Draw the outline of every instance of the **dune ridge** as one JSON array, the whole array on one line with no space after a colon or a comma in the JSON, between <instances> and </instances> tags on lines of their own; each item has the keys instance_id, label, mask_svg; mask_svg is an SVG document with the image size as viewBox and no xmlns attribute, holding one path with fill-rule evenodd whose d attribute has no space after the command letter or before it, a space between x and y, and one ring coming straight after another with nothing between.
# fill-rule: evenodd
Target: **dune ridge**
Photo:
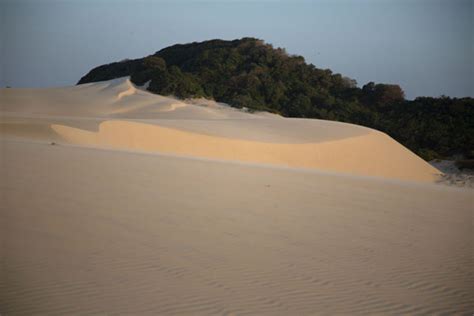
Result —
<instances>
[{"instance_id":1,"label":"dune ridge","mask_svg":"<svg viewBox=\"0 0 474 316\"><path fill-rule=\"evenodd\" d=\"M205 135L148 124L126 121L105 121L100 124L99 132L91 132L61 125L51 125L52 129L65 140L74 144L101 146L178 154L200 157L273 164L293 167L310 168L350 173L354 174L376 176L425 181L433 181L436 177L436 170L420 160L417 164L412 161L418 158L409 152L381 133L373 132L364 135L317 143L289 144L281 144L259 142Z\"/></svg>"},{"instance_id":2,"label":"dune ridge","mask_svg":"<svg viewBox=\"0 0 474 316\"><path fill-rule=\"evenodd\" d=\"M120 78L108 81L69 87L65 87L41 89L0 89L0 110L5 113L22 113L53 116L94 117L105 118L133 118L150 119L157 118L161 119L168 118L184 119L188 117L193 119L228 118L259 118L260 116L233 109L228 106L223 106L213 101L208 101L191 100L189 104L176 98L160 96L137 88L128 78ZM184 111L171 111L167 116L161 112L170 112L170 108L185 108ZM225 108L229 111L219 111Z\"/></svg>"},{"instance_id":3,"label":"dune ridge","mask_svg":"<svg viewBox=\"0 0 474 316\"><path fill-rule=\"evenodd\" d=\"M317 120L289 119L262 113L248 113L208 100L181 101L173 98L158 96L135 87L127 77L110 81L70 87L36 90L3 89L0 98L2 109L7 115L1 120L3 134L7 137L26 137L30 135L37 139L42 137L46 140L89 146L105 146L109 148L136 149L208 158L272 164L298 168L310 168L361 175L375 176L417 181L434 182L441 173L392 139L383 133L356 125ZM30 116L22 121L18 119L29 112ZM94 131L89 130L91 125L95 125Z\"/></svg>"}]
</instances>

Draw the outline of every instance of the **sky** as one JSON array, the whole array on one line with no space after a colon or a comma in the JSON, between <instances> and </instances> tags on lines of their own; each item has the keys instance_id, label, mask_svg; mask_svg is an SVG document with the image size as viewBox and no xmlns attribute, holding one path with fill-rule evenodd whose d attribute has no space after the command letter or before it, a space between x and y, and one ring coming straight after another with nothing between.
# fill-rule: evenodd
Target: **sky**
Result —
<instances>
[{"instance_id":1,"label":"sky","mask_svg":"<svg viewBox=\"0 0 474 316\"><path fill-rule=\"evenodd\" d=\"M445 95L455 97L474 96L474 0L238 0L193 0L157 1L147 0L0 0L0 87L45 87L73 85L91 69L99 65L116 61L146 56L172 44L215 39L235 39L245 37L257 37L277 47L283 47L291 54L302 55L308 63L356 79L360 87L369 82L399 84L410 100L418 96L436 96Z\"/></svg>"}]
</instances>

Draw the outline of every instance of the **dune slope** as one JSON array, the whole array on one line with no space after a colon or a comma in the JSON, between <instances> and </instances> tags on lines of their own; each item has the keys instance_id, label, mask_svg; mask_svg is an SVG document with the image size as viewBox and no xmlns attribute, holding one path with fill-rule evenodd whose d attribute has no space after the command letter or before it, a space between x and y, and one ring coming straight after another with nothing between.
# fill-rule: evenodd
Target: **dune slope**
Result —
<instances>
[{"instance_id":1,"label":"dune slope","mask_svg":"<svg viewBox=\"0 0 474 316\"><path fill-rule=\"evenodd\" d=\"M289 119L263 113L250 114L210 101L185 102L148 93L137 88L126 78L111 81L63 88L45 89L3 89L0 98L2 106L2 135L6 137L31 138L74 144L167 153L217 159L252 162L324 170L362 175L431 182L435 181L440 172L383 133L356 125L317 120Z\"/></svg>"},{"instance_id":2,"label":"dune slope","mask_svg":"<svg viewBox=\"0 0 474 316\"><path fill-rule=\"evenodd\" d=\"M0 89L0 199L0 315L116 314L185 315L289 315L469 314L474 310L472 221L474 198L470 190L432 184L438 171L383 133L359 126L318 120L289 119L266 113L247 113L207 100L181 101L144 92L125 79L53 89Z\"/></svg>"},{"instance_id":3,"label":"dune slope","mask_svg":"<svg viewBox=\"0 0 474 316\"><path fill-rule=\"evenodd\" d=\"M17 315L46 314L50 315L106 313L186 315L233 314L312 315L316 314L405 314L466 313L473 310L472 213L472 192L447 187L270 167L75 147L9 140L4 142L1 171L4 200L0 219L2 239L2 271L0 281L0 313Z\"/></svg>"}]
</instances>

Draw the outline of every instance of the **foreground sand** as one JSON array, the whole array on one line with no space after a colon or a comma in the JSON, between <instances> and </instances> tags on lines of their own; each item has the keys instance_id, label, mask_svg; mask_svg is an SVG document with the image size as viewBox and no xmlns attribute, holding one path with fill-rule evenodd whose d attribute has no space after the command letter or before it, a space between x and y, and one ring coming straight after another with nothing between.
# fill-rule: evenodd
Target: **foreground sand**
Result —
<instances>
[{"instance_id":1,"label":"foreground sand","mask_svg":"<svg viewBox=\"0 0 474 316\"><path fill-rule=\"evenodd\" d=\"M8 141L3 143L2 190L5 195L1 220L3 245L0 308L4 314L140 313L181 314L348 314L452 313L473 311L472 212L473 197L471 191L446 187L313 172L165 156Z\"/></svg>"},{"instance_id":2,"label":"foreground sand","mask_svg":"<svg viewBox=\"0 0 474 316\"><path fill-rule=\"evenodd\" d=\"M263 315L472 313L474 309L474 280L472 224L474 197L471 190L432 184L439 172L384 134L359 126L314 120L290 120L265 113L249 114L204 100L197 105L154 95L138 90L125 79L109 82L54 89L1 91L0 232L1 241L0 314L10 315L53 314L237 314Z\"/></svg>"}]
</instances>

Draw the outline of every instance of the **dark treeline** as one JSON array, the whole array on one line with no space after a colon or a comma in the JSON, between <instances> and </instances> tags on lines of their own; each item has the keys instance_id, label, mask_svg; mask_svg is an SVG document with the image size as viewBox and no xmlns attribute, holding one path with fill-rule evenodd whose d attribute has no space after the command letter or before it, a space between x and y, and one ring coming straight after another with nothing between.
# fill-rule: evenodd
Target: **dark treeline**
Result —
<instances>
[{"instance_id":1,"label":"dark treeline","mask_svg":"<svg viewBox=\"0 0 474 316\"><path fill-rule=\"evenodd\" d=\"M303 57L288 55L284 49L274 48L260 40L252 38L231 41L215 40L167 47L152 55L140 59L123 61L97 67L80 79L79 84L130 76L133 83L140 85L150 81L148 90L161 95L174 95L181 98L204 97L227 103L235 107L269 111L290 117L316 118L354 123L377 129L385 132L427 160L461 154L471 159L474 154L474 98L420 97L413 100L405 100L404 91L397 85L368 83L359 89L355 80L333 73L328 69L318 69L314 65L306 63Z\"/></svg>"}]
</instances>

